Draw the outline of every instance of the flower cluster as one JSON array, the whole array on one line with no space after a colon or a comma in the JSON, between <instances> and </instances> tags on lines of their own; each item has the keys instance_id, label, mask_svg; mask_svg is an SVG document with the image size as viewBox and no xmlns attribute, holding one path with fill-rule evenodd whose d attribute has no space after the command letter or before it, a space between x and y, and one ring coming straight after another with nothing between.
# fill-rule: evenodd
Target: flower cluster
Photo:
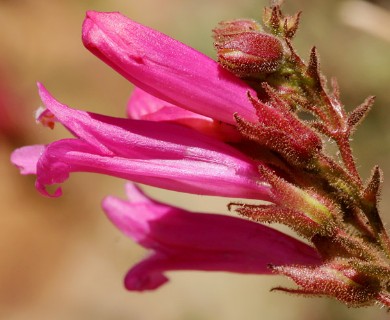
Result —
<instances>
[{"instance_id":1,"label":"flower cluster","mask_svg":"<svg viewBox=\"0 0 390 320\"><path fill-rule=\"evenodd\" d=\"M331 296L351 306L363 306L379 302L390 307L390 241L379 216L377 202L382 176L381 170L375 166L370 180L364 185L359 176L349 143L351 135L374 103L372 96L351 113L346 113L340 100L336 81L330 94L319 67L317 50L313 48L309 62L305 63L293 49L292 40L298 28L300 14L284 17L278 4L265 9L263 24L247 19L221 22L214 31L218 62L167 36L133 21L118 13L88 12L83 25L82 39L85 47L136 86L127 107L127 118L116 118L70 108L54 99L42 84L37 84L44 108L37 112L37 121L51 128L59 121L74 137L43 145L27 146L14 151L11 160L25 174L36 174L36 188L45 196L58 197L62 192L60 187L50 194L46 186L63 183L74 172L90 172L106 174L139 183L181 192L243 199L243 202L229 203L229 209L248 219L205 213L190 212L149 199L134 184L128 183L126 188L129 201L108 196L103 202L103 208L109 218L122 232L153 253L130 270L124 281L128 290L152 290L167 282L166 270L211 270L261 274L283 274L295 280L297 289L279 288L274 289L295 293ZM261 223L283 223L312 244L303 243ZM343 165L323 150L323 137L334 140L338 145ZM269 204L247 204L244 199L264 200ZM302 113L310 113L315 120L305 120Z\"/></svg>"}]
</instances>

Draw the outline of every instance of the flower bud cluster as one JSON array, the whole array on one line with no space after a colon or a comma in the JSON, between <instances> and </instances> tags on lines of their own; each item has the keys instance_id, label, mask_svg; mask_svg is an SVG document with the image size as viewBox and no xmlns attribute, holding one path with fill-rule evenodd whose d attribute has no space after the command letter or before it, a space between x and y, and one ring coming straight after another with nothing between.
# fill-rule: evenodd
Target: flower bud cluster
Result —
<instances>
[{"instance_id":1,"label":"flower bud cluster","mask_svg":"<svg viewBox=\"0 0 390 320\"><path fill-rule=\"evenodd\" d=\"M300 13L293 16L284 16L278 4L264 10L263 27L251 20L238 20L221 23L214 31L215 43L220 64L248 83L257 92L260 99L248 93L248 98L256 112L258 121L248 120L236 113L237 128L249 146L245 148L248 155L262 163L259 167L260 174L273 189L270 205L253 205L237 203L230 204L238 213L252 220L263 223L280 223L289 227L301 236L311 241L323 260L323 264L318 266L271 265L272 272L289 276L298 285L297 289L275 288L282 291L307 295L331 296L353 307L371 305L377 302L390 306L390 239L382 223L377 206L382 178L382 171L376 166L369 181L364 185L357 170L350 144L350 137L372 107L374 97L369 97L364 103L349 114L345 111L339 95L337 83L332 81L333 91L328 93L325 77L321 74L317 50L313 47L308 64L304 63L292 47L291 41L298 28ZM339 156L326 154L324 146L324 137L335 142L339 150ZM314 118L309 121L301 113L310 113Z\"/></svg>"}]
</instances>

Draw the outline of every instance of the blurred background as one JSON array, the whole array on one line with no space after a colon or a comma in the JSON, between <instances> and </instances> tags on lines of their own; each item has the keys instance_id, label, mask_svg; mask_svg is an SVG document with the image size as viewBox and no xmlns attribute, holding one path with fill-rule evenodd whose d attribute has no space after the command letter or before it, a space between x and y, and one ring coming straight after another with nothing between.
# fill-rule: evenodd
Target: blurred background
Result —
<instances>
[{"instance_id":1,"label":"blurred background","mask_svg":"<svg viewBox=\"0 0 390 320\"><path fill-rule=\"evenodd\" d=\"M122 287L122 279L128 268L144 256L145 252L119 233L105 217L100 207L100 200L107 194L123 196L124 180L89 174L74 174L64 186L64 195L59 199L45 199L34 189L34 177L22 177L9 162L9 155L14 148L28 144L46 143L68 135L59 125L52 131L35 124L33 113L40 104L35 83L40 80L61 101L73 107L116 116L123 116L132 85L88 52L81 43L80 30L86 10L119 11L137 21L157 29L213 57L211 30L219 21L241 17L260 19L263 7L269 2L261 0L83 0L52 1L42 0L0 0L0 213L0 319L25 320L45 319L144 320L205 320L262 319L311 320L386 319L389 313L376 307L352 310L330 299L306 298L268 291L271 287L281 285L290 286L291 282L281 277L259 276L198 272L176 272L170 274L171 282L155 292L143 293L129 293ZM303 11L303 19L294 45L305 59L313 44L319 49L323 71L328 77L335 76L340 82L342 99L349 110L361 103L368 95L377 95L374 109L355 135L353 144L362 177L367 178L373 165L379 164L388 175L390 171L390 10L389 1L286 0L285 12ZM148 188L149 193L161 200L172 202L184 207L213 212L225 212L228 200L201 198ZM384 220L390 222L390 179L385 179L381 207Z\"/></svg>"}]
</instances>

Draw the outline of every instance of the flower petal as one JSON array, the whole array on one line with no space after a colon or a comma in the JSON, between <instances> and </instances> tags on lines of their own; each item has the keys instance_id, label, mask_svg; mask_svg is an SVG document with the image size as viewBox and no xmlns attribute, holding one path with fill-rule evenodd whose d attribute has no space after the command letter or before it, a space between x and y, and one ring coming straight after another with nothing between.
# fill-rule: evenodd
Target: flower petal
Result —
<instances>
[{"instance_id":1,"label":"flower petal","mask_svg":"<svg viewBox=\"0 0 390 320\"><path fill-rule=\"evenodd\" d=\"M113 68L138 87L159 98L194 112L231 124L236 124L232 114L237 113L249 121L256 121L256 116L253 108L247 97L248 91L255 95L254 91L247 85L232 74L222 68L214 61L203 54L157 31L137 23L116 12L107 13L92 11L88 11L83 26L82 38L85 46L94 54Z\"/></svg>"},{"instance_id":2,"label":"flower petal","mask_svg":"<svg viewBox=\"0 0 390 320\"><path fill-rule=\"evenodd\" d=\"M32 174L36 174L38 160L42 154L45 148L45 145L34 145L30 146L26 146L15 150L11 155L11 162L19 168L21 174L25 175Z\"/></svg>"},{"instance_id":3,"label":"flower petal","mask_svg":"<svg viewBox=\"0 0 390 320\"><path fill-rule=\"evenodd\" d=\"M272 273L267 265L303 264L307 265L318 264L320 260L315 250L307 245L278 231L257 223L232 217L212 214L194 213L154 201L144 196L132 186L127 193L130 197L134 194L136 198L135 202L122 200L114 197L107 197L103 202L103 208L111 221L125 234L146 248L153 250L152 254L131 269L126 276L125 283L127 289L140 291L156 289L168 280L163 273L172 270L191 270L224 271L244 273L263 274Z\"/></svg>"},{"instance_id":4,"label":"flower petal","mask_svg":"<svg viewBox=\"0 0 390 320\"><path fill-rule=\"evenodd\" d=\"M137 87L135 87L128 102L127 109L127 114L130 119L140 120L163 121L174 121L180 119L200 119L205 121L212 122L213 119L187 110L165 101L156 97Z\"/></svg>"}]
</instances>

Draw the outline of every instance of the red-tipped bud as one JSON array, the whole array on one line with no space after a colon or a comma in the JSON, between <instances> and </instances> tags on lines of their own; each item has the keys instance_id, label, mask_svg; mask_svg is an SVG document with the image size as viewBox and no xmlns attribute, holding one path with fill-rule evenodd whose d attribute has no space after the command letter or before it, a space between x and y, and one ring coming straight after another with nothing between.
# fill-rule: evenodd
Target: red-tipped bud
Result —
<instances>
[{"instance_id":1,"label":"red-tipped bud","mask_svg":"<svg viewBox=\"0 0 390 320\"><path fill-rule=\"evenodd\" d=\"M275 72L279 67L283 58L283 47L281 41L272 35L260 32L260 26L255 22L251 20L236 20L234 21L221 23L218 28L214 29L215 45L217 52L219 61L222 66L240 77L253 77L265 73Z\"/></svg>"}]
</instances>

